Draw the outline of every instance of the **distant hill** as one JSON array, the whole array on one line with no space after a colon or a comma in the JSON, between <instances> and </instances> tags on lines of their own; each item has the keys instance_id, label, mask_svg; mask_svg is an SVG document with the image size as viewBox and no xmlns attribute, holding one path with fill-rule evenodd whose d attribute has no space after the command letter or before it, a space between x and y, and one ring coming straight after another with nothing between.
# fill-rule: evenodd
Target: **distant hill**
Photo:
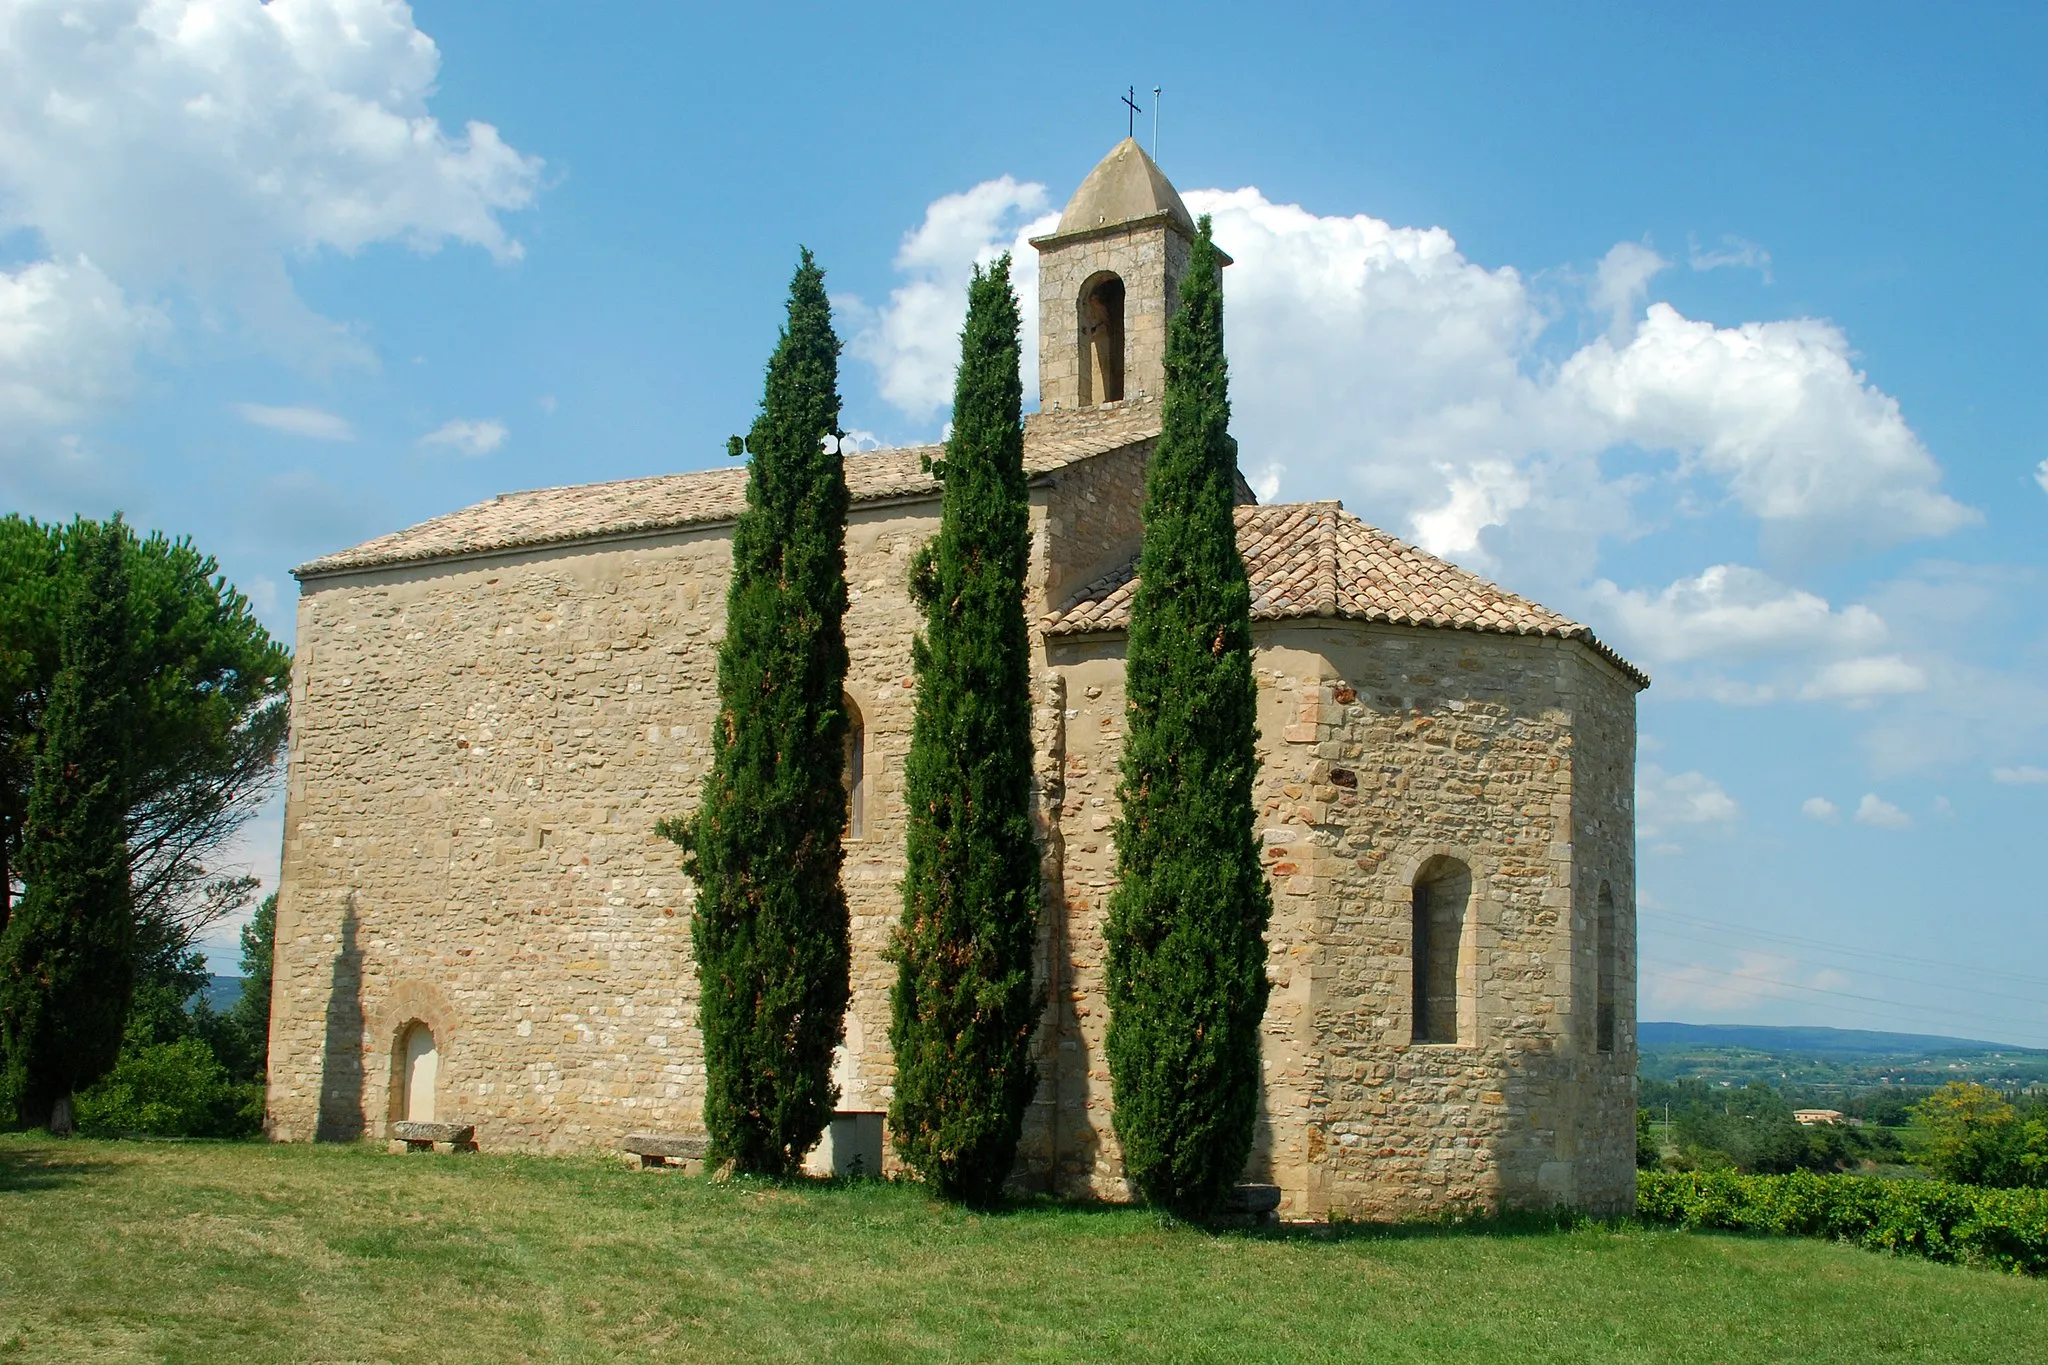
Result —
<instances>
[{"instance_id":1,"label":"distant hill","mask_svg":"<svg viewBox=\"0 0 2048 1365\"><path fill-rule=\"evenodd\" d=\"M1980 1056L1987 1053L2048 1058L2048 1050L1950 1037L1822 1027L1785 1027L1742 1025L1707 1025L1670 1022L1642 1022L1637 1025L1638 1044L1640 1051L1709 1048L1741 1048L1764 1052L1841 1058L1864 1057L1892 1057L1915 1054L1925 1057Z\"/></svg>"},{"instance_id":2,"label":"distant hill","mask_svg":"<svg viewBox=\"0 0 2048 1365\"><path fill-rule=\"evenodd\" d=\"M244 977L213 975L200 993L215 1012L224 1012L232 1008L241 995Z\"/></svg>"}]
</instances>

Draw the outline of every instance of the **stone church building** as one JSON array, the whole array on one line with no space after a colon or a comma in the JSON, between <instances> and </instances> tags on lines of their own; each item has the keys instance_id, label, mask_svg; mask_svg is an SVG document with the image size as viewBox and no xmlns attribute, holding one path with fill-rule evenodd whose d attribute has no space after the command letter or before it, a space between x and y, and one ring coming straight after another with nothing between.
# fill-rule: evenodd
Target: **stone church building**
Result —
<instances>
[{"instance_id":1,"label":"stone church building","mask_svg":"<svg viewBox=\"0 0 2048 1365\"><path fill-rule=\"evenodd\" d=\"M603 1151L630 1132L699 1133L704 1079L689 925L692 890L655 822L693 807L707 767L732 524L743 503L743 468L510 493L302 565L270 1058L269 1133L279 1140L381 1138L396 1118L471 1123L484 1150ZM1248 1179L1280 1186L1285 1217L1380 1216L1557 1203L1614 1212L1633 1204L1636 946L1633 812L1637 671L1575 622L1408 546L1331 502L1260 505L1243 489L1236 536L1252 580L1262 762L1255 812L1273 891L1263 1105ZM1123 142L1087 177L1040 252L1040 411L1028 419L1037 816L1046 878L1038 1089L1018 1159L1018 1187L1110 1199L1124 1196L1104 1055L1104 912L1109 893L1125 643L1146 462L1159 430L1164 341L1194 227L1176 191L1134 141ZM913 711L909 564L937 528L941 495L912 448L847 457L851 745L845 876L852 917L853 976L830 1147L890 1163L878 1134L891 1094L888 938L899 916L905 830L902 775Z\"/></svg>"}]
</instances>

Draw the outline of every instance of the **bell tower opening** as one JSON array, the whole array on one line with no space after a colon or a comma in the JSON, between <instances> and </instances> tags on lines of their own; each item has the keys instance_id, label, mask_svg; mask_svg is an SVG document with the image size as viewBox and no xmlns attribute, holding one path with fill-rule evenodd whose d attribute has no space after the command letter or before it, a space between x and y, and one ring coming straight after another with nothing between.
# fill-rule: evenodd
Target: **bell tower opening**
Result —
<instances>
[{"instance_id":1,"label":"bell tower opening","mask_svg":"<svg viewBox=\"0 0 2048 1365\"><path fill-rule=\"evenodd\" d=\"M1158 401L1164 388L1166 331L1198 227L1171 184L1135 140L1127 139L1111 151L1084 180L1065 209L1055 232L1030 239L1040 262L1038 343L1041 408L1049 413L1133 400ZM1219 265L1230 261L1219 251Z\"/></svg>"},{"instance_id":2,"label":"bell tower opening","mask_svg":"<svg viewBox=\"0 0 2048 1365\"><path fill-rule=\"evenodd\" d=\"M1079 406L1120 401L1124 396L1125 328L1125 287L1121 277L1105 270L1089 277L1083 285L1078 302L1078 340Z\"/></svg>"}]
</instances>

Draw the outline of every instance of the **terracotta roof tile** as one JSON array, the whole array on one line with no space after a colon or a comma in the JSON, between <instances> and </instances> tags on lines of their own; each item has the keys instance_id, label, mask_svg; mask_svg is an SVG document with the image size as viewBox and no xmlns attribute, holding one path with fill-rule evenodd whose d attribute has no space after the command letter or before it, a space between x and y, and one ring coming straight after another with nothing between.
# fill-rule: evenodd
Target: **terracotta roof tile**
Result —
<instances>
[{"instance_id":1,"label":"terracotta roof tile","mask_svg":"<svg viewBox=\"0 0 2048 1365\"><path fill-rule=\"evenodd\" d=\"M302 578L384 566L728 522L744 507L746 470L737 462L726 467L696 472L509 493L301 565L293 573ZM1037 476L1157 435L1159 402L1152 397L1068 413L1037 414L1026 420L1026 471ZM940 455L942 446L881 449L848 456L845 467L853 502L936 494L939 484L922 466L924 459Z\"/></svg>"},{"instance_id":2,"label":"terracotta roof tile","mask_svg":"<svg viewBox=\"0 0 2048 1365\"><path fill-rule=\"evenodd\" d=\"M1404 625L1581 640L1619 668L1640 687L1649 685L1647 676L1597 639L1589 628L1425 553L1358 519L1333 501L1236 507L1237 541L1251 580L1253 620L1324 616ZM1047 622L1047 632L1058 637L1127 628L1136 581L1135 563L1092 582Z\"/></svg>"}]
</instances>

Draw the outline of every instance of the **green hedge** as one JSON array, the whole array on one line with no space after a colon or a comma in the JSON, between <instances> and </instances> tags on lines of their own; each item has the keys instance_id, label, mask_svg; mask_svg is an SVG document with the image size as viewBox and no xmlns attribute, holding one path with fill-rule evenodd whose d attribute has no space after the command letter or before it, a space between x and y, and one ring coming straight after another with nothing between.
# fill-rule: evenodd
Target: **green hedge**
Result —
<instances>
[{"instance_id":1,"label":"green hedge","mask_svg":"<svg viewBox=\"0 0 2048 1365\"><path fill-rule=\"evenodd\" d=\"M1914 1254L1938 1261L1992 1266L2010 1273L2048 1275L2048 1190L1989 1188L1938 1181L1821 1174L1744 1175L1729 1171L1681 1173L1645 1171L1638 1175L1638 1214L1643 1220L1693 1229L1716 1229L1828 1238L1895 1254Z\"/></svg>"}]
</instances>

